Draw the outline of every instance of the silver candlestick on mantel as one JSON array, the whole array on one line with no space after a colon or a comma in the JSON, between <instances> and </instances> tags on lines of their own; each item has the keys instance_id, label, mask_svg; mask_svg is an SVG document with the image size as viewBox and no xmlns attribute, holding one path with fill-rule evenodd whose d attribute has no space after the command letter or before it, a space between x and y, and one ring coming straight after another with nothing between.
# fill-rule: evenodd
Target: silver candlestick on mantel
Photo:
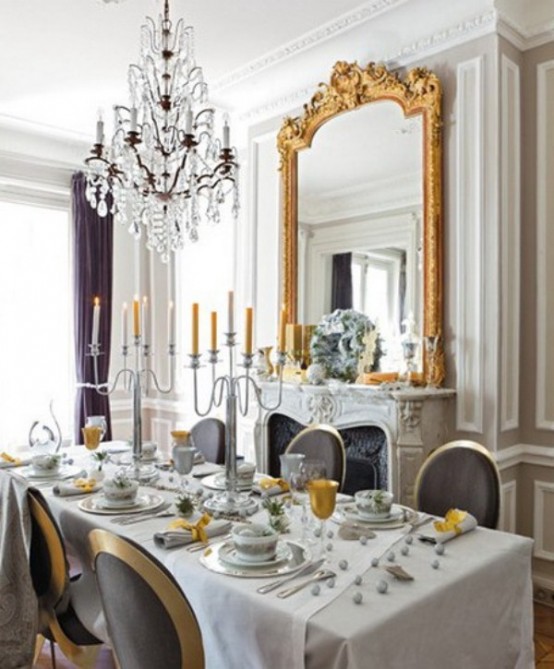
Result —
<instances>
[{"instance_id":1,"label":"silver candlestick on mantel","mask_svg":"<svg viewBox=\"0 0 554 669\"><path fill-rule=\"evenodd\" d=\"M116 390L120 379L124 379L124 390L132 390L133 405L132 477L142 482L148 482L158 477L158 472L155 466L142 462L142 395L146 392L149 378L158 392L162 394L167 394L173 391L175 379L175 365L176 351L175 344L170 343L168 347L169 365L169 383L168 387L162 387L155 372L150 368L148 363L151 353L149 344L143 343L141 334L133 336L134 360L133 365L129 366L127 361L131 354L130 347L126 344L122 344L122 353L124 360L124 366L116 374L114 380L111 384L99 383L98 364L98 358L101 354L99 342L88 345L93 359L94 375L94 384L83 384L89 387L93 387L100 395L109 396Z\"/></svg>"},{"instance_id":2,"label":"silver candlestick on mantel","mask_svg":"<svg viewBox=\"0 0 554 669\"><path fill-rule=\"evenodd\" d=\"M243 417L248 413L252 390L258 405L266 411L274 411L280 406L282 399L282 372L286 359L285 351L277 351L277 360L280 370L278 379L279 391L277 402L274 406L266 406L261 399L261 390L250 374L254 356L250 353L242 353L242 366L244 373L240 374L236 371L238 366L235 359L236 332L226 332L225 337L225 345L228 349L228 373L220 376L216 376L216 366L219 362L219 350L208 349L208 362L212 370L212 388L207 409L203 411L199 409L198 392L198 371L201 366L201 354L190 354L191 362L194 378L194 411L201 417L208 415L214 408L221 406L225 395L226 423L225 466L225 491L206 500L204 506L207 511L230 514L249 515L255 512L259 504L247 495L241 495L238 490L236 453L237 439L237 421L238 411Z\"/></svg>"}]
</instances>

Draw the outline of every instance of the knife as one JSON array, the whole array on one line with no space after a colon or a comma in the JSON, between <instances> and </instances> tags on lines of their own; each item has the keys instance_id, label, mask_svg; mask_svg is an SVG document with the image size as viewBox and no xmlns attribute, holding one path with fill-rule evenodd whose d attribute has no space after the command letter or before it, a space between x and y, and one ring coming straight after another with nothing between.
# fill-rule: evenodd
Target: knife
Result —
<instances>
[{"instance_id":1,"label":"knife","mask_svg":"<svg viewBox=\"0 0 554 669\"><path fill-rule=\"evenodd\" d=\"M257 590L258 593L265 594L287 583L300 576L304 576L310 574L320 568L323 564L325 560L323 558L313 562L309 562L300 569L291 575L283 579L278 580L260 587Z\"/></svg>"}]
</instances>

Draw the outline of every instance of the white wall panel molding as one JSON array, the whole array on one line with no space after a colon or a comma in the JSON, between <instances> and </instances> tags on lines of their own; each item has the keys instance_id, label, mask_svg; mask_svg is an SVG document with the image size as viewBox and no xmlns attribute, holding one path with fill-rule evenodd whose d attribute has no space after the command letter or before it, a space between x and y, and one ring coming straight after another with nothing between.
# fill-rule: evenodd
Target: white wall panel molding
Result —
<instances>
[{"instance_id":1,"label":"white wall panel molding","mask_svg":"<svg viewBox=\"0 0 554 669\"><path fill-rule=\"evenodd\" d=\"M520 464L536 465L546 467L554 467L554 447L526 444L517 444L508 448L497 451L492 455L496 460L498 466L501 471Z\"/></svg>"},{"instance_id":2,"label":"white wall panel molding","mask_svg":"<svg viewBox=\"0 0 554 669\"><path fill-rule=\"evenodd\" d=\"M484 276L484 121L484 58L481 56L458 64L457 71L456 137L456 193L455 234L457 254L456 277L456 336L455 353L457 368L457 381L456 424L457 430L482 433L483 428L484 378L484 298L483 294Z\"/></svg>"},{"instance_id":3,"label":"white wall panel molding","mask_svg":"<svg viewBox=\"0 0 554 669\"><path fill-rule=\"evenodd\" d=\"M167 454L171 442L170 433L173 428L174 424L172 420L165 419L157 417L152 417L150 420L150 433L152 441L156 442L158 446L158 449Z\"/></svg>"},{"instance_id":4,"label":"white wall panel molding","mask_svg":"<svg viewBox=\"0 0 554 669\"><path fill-rule=\"evenodd\" d=\"M551 380L554 369L554 349L551 344L554 339L554 292L551 288L554 284L554 227L550 224L554 217L554 201L552 183L554 176L554 152L551 148L554 144L554 60L541 63L537 66L537 170L536 175L537 197L537 307L536 326L537 330L536 387L536 425L538 429L554 430L554 385Z\"/></svg>"},{"instance_id":5,"label":"white wall panel molding","mask_svg":"<svg viewBox=\"0 0 554 669\"><path fill-rule=\"evenodd\" d=\"M554 509L554 483L536 480L534 481L534 512L533 535L535 540L534 553L535 557L551 561L554 561L554 540L546 536L546 529L553 526L553 518L549 516L548 509Z\"/></svg>"},{"instance_id":6,"label":"white wall panel molding","mask_svg":"<svg viewBox=\"0 0 554 669\"><path fill-rule=\"evenodd\" d=\"M501 512L498 525L498 528L503 531L514 533L516 532L516 520L517 498L517 482L514 480L502 484L501 489Z\"/></svg>"},{"instance_id":7,"label":"white wall panel molding","mask_svg":"<svg viewBox=\"0 0 554 669\"><path fill-rule=\"evenodd\" d=\"M520 174L520 77L519 66L502 54L501 65L501 104L500 108L501 138L501 313L500 344L500 431L507 431L518 427L519 415L520 276L521 187Z\"/></svg>"}]
</instances>

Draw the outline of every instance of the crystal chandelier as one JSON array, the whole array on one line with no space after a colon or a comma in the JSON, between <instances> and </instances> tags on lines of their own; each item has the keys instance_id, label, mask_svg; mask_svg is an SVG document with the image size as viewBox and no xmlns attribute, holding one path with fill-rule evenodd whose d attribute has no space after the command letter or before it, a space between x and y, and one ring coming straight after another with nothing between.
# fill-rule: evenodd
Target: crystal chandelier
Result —
<instances>
[{"instance_id":1,"label":"crystal chandelier","mask_svg":"<svg viewBox=\"0 0 554 669\"><path fill-rule=\"evenodd\" d=\"M207 106L207 89L202 70L195 62L193 27L185 27L181 19L175 27L169 18L169 0L164 0L163 17L159 16L157 26L149 16L141 29L140 63L130 65L128 76L130 95L129 107L114 105L114 127L111 142L106 145L104 137L104 122L100 116L96 126L96 141L86 161L86 198L103 218L110 208L116 222L127 224L130 232L137 238L141 236L141 225L145 228L147 248L158 251L163 262L168 262L170 253L183 247L186 239L198 240L198 227L203 219L215 224L219 222L223 203L230 199L233 215L237 217L239 207L238 184L238 161L229 141L230 134L228 122L224 123L221 142L214 134L215 111Z\"/></svg>"}]
</instances>

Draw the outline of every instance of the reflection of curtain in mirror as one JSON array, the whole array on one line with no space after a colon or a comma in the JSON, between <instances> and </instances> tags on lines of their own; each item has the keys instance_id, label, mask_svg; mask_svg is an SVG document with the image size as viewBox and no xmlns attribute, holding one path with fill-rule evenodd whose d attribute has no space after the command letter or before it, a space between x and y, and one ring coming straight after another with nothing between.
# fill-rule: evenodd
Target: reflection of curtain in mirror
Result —
<instances>
[{"instance_id":1,"label":"reflection of curtain in mirror","mask_svg":"<svg viewBox=\"0 0 554 669\"><path fill-rule=\"evenodd\" d=\"M407 318L406 309L406 301L407 279L406 264L407 266L406 252L402 252L401 257L398 282L399 298L399 306L398 313L399 319L398 324L399 328L399 332L402 332L402 323Z\"/></svg>"},{"instance_id":2,"label":"reflection of curtain in mirror","mask_svg":"<svg viewBox=\"0 0 554 669\"><path fill-rule=\"evenodd\" d=\"M332 278L331 301L331 311L338 309L351 309L353 305L352 274L352 253L348 253L334 254L332 258Z\"/></svg>"}]
</instances>

